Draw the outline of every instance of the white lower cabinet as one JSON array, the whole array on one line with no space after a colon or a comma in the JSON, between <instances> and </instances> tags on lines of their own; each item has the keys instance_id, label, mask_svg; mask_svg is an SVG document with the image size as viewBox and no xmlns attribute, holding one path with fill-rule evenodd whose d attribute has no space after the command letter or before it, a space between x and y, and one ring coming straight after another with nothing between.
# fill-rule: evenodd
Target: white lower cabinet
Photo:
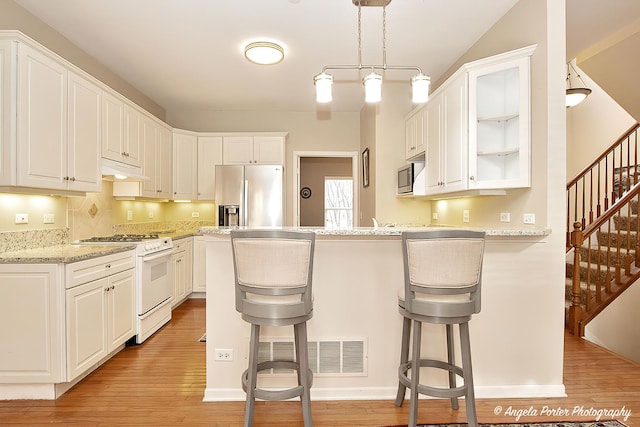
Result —
<instances>
[{"instance_id":1,"label":"white lower cabinet","mask_svg":"<svg viewBox=\"0 0 640 427\"><path fill-rule=\"evenodd\" d=\"M181 239L174 240L173 245L174 245L172 257L172 262L174 277L172 308L176 307L181 303L191 294L193 287L192 278L193 238L190 237Z\"/></svg>"},{"instance_id":2,"label":"white lower cabinet","mask_svg":"<svg viewBox=\"0 0 640 427\"><path fill-rule=\"evenodd\" d=\"M67 358L67 381L71 381L88 370L124 343L135 334L135 271L132 267L125 270L66 290L66 324Z\"/></svg>"},{"instance_id":3,"label":"white lower cabinet","mask_svg":"<svg viewBox=\"0 0 640 427\"><path fill-rule=\"evenodd\" d=\"M204 236L194 236L193 265L193 292L206 292L206 250Z\"/></svg>"}]
</instances>

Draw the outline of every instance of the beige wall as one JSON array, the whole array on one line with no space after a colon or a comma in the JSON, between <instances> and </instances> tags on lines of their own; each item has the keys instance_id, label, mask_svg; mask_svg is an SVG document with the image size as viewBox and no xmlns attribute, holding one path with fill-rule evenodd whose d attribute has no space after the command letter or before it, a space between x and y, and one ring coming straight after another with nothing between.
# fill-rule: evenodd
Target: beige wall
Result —
<instances>
[{"instance_id":1,"label":"beige wall","mask_svg":"<svg viewBox=\"0 0 640 427\"><path fill-rule=\"evenodd\" d=\"M351 158L321 157L305 157L300 159L300 188L307 187L312 191L311 197L307 199L300 198L300 226L324 226L324 182L326 177L344 177L351 178L352 174L352 169Z\"/></svg>"},{"instance_id":2,"label":"beige wall","mask_svg":"<svg viewBox=\"0 0 640 427\"><path fill-rule=\"evenodd\" d=\"M523 213L532 213L536 214L536 226L549 226L547 214L549 206L547 198L548 174L548 147L549 103L547 67L551 66L548 61L547 25L540 25L546 22L547 9L544 2L536 0L521 0L488 32L451 67L446 74L435 83L436 88L464 63L527 46L538 44L531 61L531 188L508 190L506 196L487 196L447 201L432 202L432 209L439 214L437 224L462 225L462 209L470 210L470 226L502 225L519 227L523 226ZM511 216L511 224L499 223L500 212L509 212ZM555 66L557 72L555 84L564 83L565 71ZM564 151L564 134L563 141L555 149ZM555 96L563 96L563 87ZM559 62L564 65L564 53ZM565 181L564 177L559 181L562 186ZM564 110L557 113L564 116Z\"/></svg>"},{"instance_id":3,"label":"beige wall","mask_svg":"<svg viewBox=\"0 0 640 427\"><path fill-rule=\"evenodd\" d=\"M232 132L271 131L288 131L286 146L285 171L285 225L291 225L293 221L293 204L295 200L292 193L293 183L293 151L326 151L351 153L359 149L360 134L359 113L349 112L316 113L300 112L221 111L214 111L202 110L194 111L186 110L178 111L168 110L167 115L167 121L174 127L196 131Z\"/></svg>"},{"instance_id":4,"label":"beige wall","mask_svg":"<svg viewBox=\"0 0 640 427\"><path fill-rule=\"evenodd\" d=\"M629 129L636 121L586 74L576 67L587 87L592 89L592 93L580 104L567 110L567 176L568 180L574 177L595 159Z\"/></svg>"},{"instance_id":5,"label":"beige wall","mask_svg":"<svg viewBox=\"0 0 640 427\"><path fill-rule=\"evenodd\" d=\"M67 198L63 197L39 195L28 195L0 193L0 232L5 231L14 231L55 228L63 228L67 226ZM15 224L15 215L18 213L24 213L28 214L29 224ZM43 224L44 214L54 213L54 224Z\"/></svg>"},{"instance_id":6,"label":"beige wall","mask_svg":"<svg viewBox=\"0 0 640 427\"><path fill-rule=\"evenodd\" d=\"M0 0L0 30L18 30L42 44L46 47L98 79L160 119L165 120L165 111L161 106L114 73L85 52L70 42L62 35L35 17L26 10L10 0Z\"/></svg>"}]
</instances>

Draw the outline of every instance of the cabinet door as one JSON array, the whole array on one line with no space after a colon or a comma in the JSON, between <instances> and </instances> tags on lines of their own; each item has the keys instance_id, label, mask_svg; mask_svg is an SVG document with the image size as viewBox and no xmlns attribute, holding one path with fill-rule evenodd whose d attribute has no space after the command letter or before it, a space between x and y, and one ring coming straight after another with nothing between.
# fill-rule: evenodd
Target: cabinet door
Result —
<instances>
[{"instance_id":1,"label":"cabinet door","mask_svg":"<svg viewBox=\"0 0 640 427\"><path fill-rule=\"evenodd\" d=\"M144 175L151 179L142 182L142 196L153 198L158 197L158 192L159 186L157 182L157 167L158 169L157 161L158 153L157 155L156 132L156 127L154 122L146 116L142 118L142 132L143 160L142 169Z\"/></svg>"},{"instance_id":2,"label":"cabinet door","mask_svg":"<svg viewBox=\"0 0 640 427\"><path fill-rule=\"evenodd\" d=\"M197 184L198 200L215 200L215 166L223 164L223 154L222 137L207 136L205 137L198 137L197 144Z\"/></svg>"},{"instance_id":3,"label":"cabinet door","mask_svg":"<svg viewBox=\"0 0 640 427\"><path fill-rule=\"evenodd\" d=\"M67 381L71 381L98 362L108 354L107 330L107 292L110 286L107 277L72 288L66 291L67 337Z\"/></svg>"},{"instance_id":4,"label":"cabinet door","mask_svg":"<svg viewBox=\"0 0 640 427\"><path fill-rule=\"evenodd\" d=\"M253 162L253 137L248 136L228 137L224 136L223 139L223 164L228 165L248 164Z\"/></svg>"},{"instance_id":5,"label":"cabinet door","mask_svg":"<svg viewBox=\"0 0 640 427\"><path fill-rule=\"evenodd\" d=\"M408 161L418 156L423 155L425 151L426 129L426 108L422 108L408 118L405 123L405 156Z\"/></svg>"},{"instance_id":6,"label":"cabinet door","mask_svg":"<svg viewBox=\"0 0 640 427\"><path fill-rule=\"evenodd\" d=\"M134 268L114 275L109 277L108 306L108 348L111 352L120 345L124 343L130 338L135 335L135 283Z\"/></svg>"},{"instance_id":7,"label":"cabinet door","mask_svg":"<svg viewBox=\"0 0 640 427\"><path fill-rule=\"evenodd\" d=\"M185 292L185 297L188 297L192 293L193 289L193 238L186 238L185 255Z\"/></svg>"},{"instance_id":8,"label":"cabinet door","mask_svg":"<svg viewBox=\"0 0 640 427\"><path fill-rule=\"evenodd\" d=\"M415 114L405 121L405 157L407 160L411 159L414 155L415 152L416 126Z\"/></svg>"},{"instance_id":9,"label":"cabinet door","mask_svg":"<svg viewBox=\"0 0 640 427\"><path fill-rule=\"evenodd\" d=\"M284 165L284 137L255 136L253 139L253 163L262 164Z\"/></svg>"},{"instance_id":10,"label":"cabinet door","mask_svg":"<svg viewBox=\"0 0 640 427\"><path fill-rule=\"evenodd\" d=\"M68 160L68 173L69 179L68 186L69 190L99 192L101 188L100 155L100 146L101 90L94 84L74 73L69 73L69 111Z\"/></svg>"},{"instance_id":11,"label":"cabinet door","mask_svg":"<svg viewBox=\"0 0 640 427\"><path fill-rule=\"evenodd\" d=\"M157 192L158 193L157 197L164 198L171 198L172 194L172 164L172 134L171 130L156 123L157 151L157 183L158 187Z\"/></svg>"},{"instance_id":12,"label":"cabinet door","mask_svg":"<svg viewBox=\"0 0 640 427\"><path fill-rule=\"evenodd\" d=\"M65 338L64 321L64 301L60 301L60 289L64 285L57 279L61 276L58 265L46 264L0 264L0 326L0 382L5 384L10 383L57 383L65 381L63 359Z\"/></svg>"},{"instance_id":13,"label":"cabinet door","mask_svg":"<svg viewBox=\"0 0 640 427\"><path fill-rule=\"evenodd\" d=\"M458 191L467 189L467 143L468 139L467 130L467 93L466 74L463 74L448 85L443 92L443 110L442 123L444 131L443 140L442 163L443 167L441 175L443 186L443 191L447 192Z\"/></svg>"},{"instance_id":14,"label":"cabinet door","mask_svg":"<svg viewBox=\"0 0 640 427\"><path fill-rule=\"evenodd\" d=\"M425 111L426 119L426 194L432 194L439 193L442 188L441 170L442 146L441 126L442 108L442 96L438 95L430 99Z\"/></svg>"},{"instance_id":15,"label":"cabinet door","mask_svg":"<svg viewBox=\"0 0 640 427\"><path fill-rule=\"evenodd\" d=\"M206 250L204 237L200 236L196 236L194 239L193 264L193 292L206 292Z\"/></svg>"},{"instance_id":16,"label":"cabinet door","mask_svg":"<svg viewBox=\"0 0 640 427\"><path fill-rule=\"evenodd\" d=\"M173 199L197 199L197 163L198 139L196 135L173 132L173 183L172 187L173 191Z\"/></svg>"},{"instance_id":17,"label":"cabinet door","mask_svg":"<svg viewBox=\"0 0 640 427\"><path fill-rule=\"evenodd\" d=\"M123 161L127 164L138 167L142 166L143 146L142 138L143 132L142 114L137 110L128 104L123 104L123 111L124 131L123 138Z\"/></svg>"},{"instance_id":18,"label":"cabinet door","mask_svg":"<svg viewBox=\"0 0 640 427\"><path fill-rule=\"evenodd\" d=\"M5 185L10 185L14 184L15 161L12 161L11 153L14 151L14 131L16 111L16 106L14 101L15 91L17 87L15 70L18 70L15 63L17 44L8 40L0 40L0 184Z\"/></svg>"},{"instance_id":19,"label":"cabinet door","mask_svg":"<svg viewBox=\"0 0 640 427\"><path fill-rule=\"evenodd\" d=\"M124 140L124 102L108 92L103 91L102 96L102 157L117 161L125 161Z\"/></svg>"},{"instance_id":20,"label":"cabinet door","mask_svg":"<svg viewBox=\"0 0 640 427\"><path fill-rule=\"evenodd\" d=\"M181 302L185 295L186 289L186 275L185 271L186 267L185 257L186 255L185 251L180 251L172 255L172 259L174 276L174 283L172 304L172 308L176 306Z\"/></svg>"},{"instance_id":21,"label":"cabinet door","mask_svg":"<svg viewBox=\"0 0 640 427\"><path fill-rule=\"evenodd\" d=\"M63 65L51 58L21 43L19 47L18 124L18 169L17 184L23 186L53 189L67 189L67 184L67 119L67 70Z\"/></svg>"}]
</instances>

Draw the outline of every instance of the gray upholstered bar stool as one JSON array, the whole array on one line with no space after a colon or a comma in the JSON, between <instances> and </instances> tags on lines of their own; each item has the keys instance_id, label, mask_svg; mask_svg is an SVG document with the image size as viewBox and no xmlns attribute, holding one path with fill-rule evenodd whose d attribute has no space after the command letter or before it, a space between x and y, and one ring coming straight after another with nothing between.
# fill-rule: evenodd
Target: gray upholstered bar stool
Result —
<instances>
[{"instance_id":1,"label":"gray upholstered bar stool","mask_svg":"<svg viewBox=\"0 0 640 427\"><path fill-rule=\"evenodd\" d=\"M468 323L472 315L480 311L481 279L485 232L477 231L449 229L411 232L403 232L402 239L405 279L399 295L399 311L403 317L403 326L399 375L399 385L395 405L402 406L404 400L406 388L410 388L411 404L408 426L416 426L418 411L418 393L439 398L451 398L452 409L458 409L458 397L465 396L467 419L470 426L477 426ZM421 331L423 322L445 325L447 344L447 361L421 358ZM449 372L449 388L420 384L420 367L438 368ZM453 327L455 323L459 325L461 347L462 367L455 365L453 337ZM413 322L412 353L409 360L410 339ZM463 385L457 386L456 377L463 378Z\"/></svg>"},{"instance_id":2,"label":"gray upholstered bar stool","mask_svg":"<svg viewBox=\"0 0 640 427\"><path fill-rule=\"evenodd\" d=\"M312 382L312 373L308 365L307 338L306 321L310 319L313 313L312 280L315 233L274 230L239 230L231 232L235 279L236 309L251 326L251 330L248 368L242 375L243 388L247 394L245 408L244 426L253 426L255 399L270 400L285 400L300 396L304 422L305 427L312 426L310 399L310 389ZM265 361L258 364L258 352L261 326L294 326L295 361ZM271 390L257 388L257 373L262 370L271 368L282 369L293 369L297 370L298 386L283 390Z\"/></svg>"}]
</instances>

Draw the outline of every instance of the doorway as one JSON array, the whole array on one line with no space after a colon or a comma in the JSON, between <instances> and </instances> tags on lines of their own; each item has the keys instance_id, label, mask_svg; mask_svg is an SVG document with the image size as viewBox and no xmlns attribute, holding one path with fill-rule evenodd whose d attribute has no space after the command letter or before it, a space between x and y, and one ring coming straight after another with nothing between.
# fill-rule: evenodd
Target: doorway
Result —
<instances>
[{"instance_id":1,"label":"doorway","mask_svg":"<svg viewBox=\"0 0 640 427\"><path fill-rule=\"evenodd\" d=\"M358 193L359 184L358 177L358 152L294 152L294 175L293 179L294 187L294 226L325 227L342 228L359 225ZM329 192L326 188L334 192Z\"/></svg>"}]
</instances>

